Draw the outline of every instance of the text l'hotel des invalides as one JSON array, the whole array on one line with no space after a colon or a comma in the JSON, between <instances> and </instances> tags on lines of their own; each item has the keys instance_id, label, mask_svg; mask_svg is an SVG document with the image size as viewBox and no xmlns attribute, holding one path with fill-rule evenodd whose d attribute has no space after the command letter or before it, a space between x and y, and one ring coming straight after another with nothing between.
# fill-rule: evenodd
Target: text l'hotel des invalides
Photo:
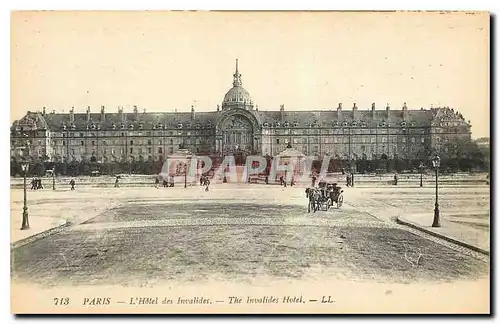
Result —
<instances>
[{"instance_id":1,"label":"text l'hotel des invalides","mask_svg":"<svg viewBox=\"0 0 500 324\"><path fill-rule=\"evenodd\" d=\"M30 111L21 119L14 122L11 128L11 159L28 158L32 160L57 162L86 160L101 163L135 161L142 159L148 161L162 161L181 147L194 154L224 157L228 155L266 155L275 156L290 146L308 156L317 156L319 160L326 156L339 160L376 159L426 159L431 152L439 152L446 143L458 140L471 141L470 124L459 112L447 107L410 109L404 102L393 106L387 104L379 110L374 102L370 107L358 107L355 102L344 105L340 102L336 108L325 110L316 110L312 107L303 107L308 111L287 111L284 104L277 110L261 110L253 101L248 91L244 89L237 59L232 86L225 95L221 105L210 112L197 112L194 106L187 112L149 112L145 109L134 106L133 111L125 112L121 106L117 112L111 112L103 105L97 113L87 107L85 112L77 112L73 106L68 113L59 113L44 106L41 111Z\"/></svg>"}]
</instances>

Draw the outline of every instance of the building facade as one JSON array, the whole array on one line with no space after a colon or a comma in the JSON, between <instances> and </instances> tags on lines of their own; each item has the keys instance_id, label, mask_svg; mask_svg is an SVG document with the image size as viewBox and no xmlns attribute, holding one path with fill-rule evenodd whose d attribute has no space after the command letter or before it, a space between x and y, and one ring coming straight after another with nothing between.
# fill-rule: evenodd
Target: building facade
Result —
<instances>
[{"instance_id":1,"label":"building facade","mask_svg":"<svg viewBox=\"0 0 500 324\"><path fill-rule=\"evenodd\" d=\"M470 124L460 113L449 108L409 109L405 103L395 109L388 105L378 110L374 102L370 107L358 107L355 102L347 110L340 102L336 108L328 110L315 110L311 106L302 111L287 111L282 104L279 110L260 110L254 103L248 91L244 90L237 60L232 86L225 95L221 104L213 112L197 112L193 105L190 112L164 112L160 113L141 111L135 105L132 112L127 112L121 107L114 113L107 111L103 105L96 114L88 106L84 113L77 113L73 106L69 113L47 112L45 107L39 112L29 112L21 119L14 122L11 128L11 159L26 158L57 162L87 160L101 163L135 161L139 159L154 161L163 160L182 147L197 155L213 155L223 157L229 155L244 157L251 154L276 156L289 145L309 156L316 156L320 159L326 156L341 160L374 159L399 157L403 159L427 159L430 153L446 149L458 138L470 141Z\"/></svg>"}]
</instances>

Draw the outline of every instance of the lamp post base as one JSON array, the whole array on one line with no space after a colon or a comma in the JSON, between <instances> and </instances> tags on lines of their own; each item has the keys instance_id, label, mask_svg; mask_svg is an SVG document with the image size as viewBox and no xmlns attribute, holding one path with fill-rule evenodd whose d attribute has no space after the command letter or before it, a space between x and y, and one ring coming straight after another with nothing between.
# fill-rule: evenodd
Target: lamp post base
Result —
<instances>
[{"instance_id":1,"label":"lamp post base","mask_svg":"<svg viewBox=\"0 0 500 324\"><path fill-rule=\"evenodd\" d=\"M423 179L421 174L420 181L420 187L423 187Z\"/></svg>"},{"instance_id":2,"label":"lamp post base","mask_svg":"<svg viewBox=\"0 0 500 324\"><path fill-rule=\"evenodd\" d=\"M23 207L22 222L21 230L25 230L30 228L29 225L28 213L28 209L27 207Z\"/></svg>"},{"instance_id":3,"label":"lamp post base","mask_svg":"<svg viewBox=\"0 0 500 324\"><path fill-rule=\"evenodd\" d=\"M432 225L432 227L440 227L440 215L439 206L436 202L434 212L434 217Z\"/></svg>"}]
</instances>

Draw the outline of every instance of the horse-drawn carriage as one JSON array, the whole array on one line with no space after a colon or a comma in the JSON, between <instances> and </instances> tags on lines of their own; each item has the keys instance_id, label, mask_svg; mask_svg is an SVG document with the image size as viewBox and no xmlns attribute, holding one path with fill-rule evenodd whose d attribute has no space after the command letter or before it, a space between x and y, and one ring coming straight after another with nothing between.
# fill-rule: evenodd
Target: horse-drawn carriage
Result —
<instances>
[{"instance_id":1,"label":"horse-drawn carriage","mask_svg":"<svg viewBox=\"0 0 500 324\"><path fill-rule=\"evenodd\" d=\"M333 203L336 203L338 209L343 205L343 190L334 183L328 183L323 181L318 183L318 188L306 188L306 196L309 200L308 201L308 212L321 210L328 211L333 205Z\"/></svg>"}]
</instances>

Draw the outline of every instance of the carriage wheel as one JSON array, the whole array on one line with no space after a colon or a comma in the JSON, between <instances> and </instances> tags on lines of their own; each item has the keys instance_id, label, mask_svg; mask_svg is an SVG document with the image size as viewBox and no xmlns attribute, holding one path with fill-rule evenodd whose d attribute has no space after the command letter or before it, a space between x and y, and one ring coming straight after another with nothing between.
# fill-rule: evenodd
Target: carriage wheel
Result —
<instances>
[{"instance_id":1,"label":"carriage wheel","mask_svg":"<svg viewBox=\"0 0 500 324\"><path fill-rule=\"evenodd\" d=\"M337 208L340 208L342 206L343 202L343 196L344 195L340 194L337 200Z\"/></svg>"},{"instance_id":2,"label":"carriage wheel","mask_svg":"<svg viewBox=\"0 0 500 324\"><path fill-rule=\"evenodd\" d=\"M331 198L328 198L326 204L326 210L329 210L330 208L333 204Z\"/></svg>"}]
</instances>

